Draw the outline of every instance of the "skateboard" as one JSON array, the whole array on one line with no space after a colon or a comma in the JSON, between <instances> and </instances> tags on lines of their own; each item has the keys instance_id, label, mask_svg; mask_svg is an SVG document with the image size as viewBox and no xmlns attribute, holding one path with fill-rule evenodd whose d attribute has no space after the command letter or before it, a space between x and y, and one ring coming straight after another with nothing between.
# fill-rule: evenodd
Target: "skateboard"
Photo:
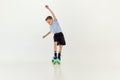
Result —
<instances>
[{"instance_id":1,"label":"skateboard","mask_svg":"<svg viewBox=\"0 0 120 80\"><path fill-rule=\"evenodd\" d=\"M52 64L56 65L54 64L59 64L60 66L60 61L57 57L56 60L53 56L52 63Z\"/></svg>"}]
</instances>

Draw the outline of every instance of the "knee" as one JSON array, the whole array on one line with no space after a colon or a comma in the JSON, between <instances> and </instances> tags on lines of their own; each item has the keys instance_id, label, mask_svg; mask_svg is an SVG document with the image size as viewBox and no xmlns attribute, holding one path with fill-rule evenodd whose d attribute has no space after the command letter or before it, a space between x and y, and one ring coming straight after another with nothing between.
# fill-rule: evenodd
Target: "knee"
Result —
<instances>
[{"instance_id":1,"label":"knee","mask_svg":"<svg viewBox=\"0 0 120 80\"><path fill-rule=\"evenodd\" d=\"M60 45L60 48L64 47L62 46L64 45Z\"/></svg>"},{"instance_id":2,"label":"knee","mask_svg":"<svg viewBox=\"0 0 120 80\"><path fill-rule=\"evenodd\" d=\"M57 45L57 42L54 42L54 45Z\"/></svg>"}]
</instances>

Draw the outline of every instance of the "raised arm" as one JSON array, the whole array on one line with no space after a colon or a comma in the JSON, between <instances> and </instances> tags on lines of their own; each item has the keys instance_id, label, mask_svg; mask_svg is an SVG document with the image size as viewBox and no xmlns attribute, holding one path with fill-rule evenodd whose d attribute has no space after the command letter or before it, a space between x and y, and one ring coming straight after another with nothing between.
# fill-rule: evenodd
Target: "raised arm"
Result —
<instances>
[{"instance_id":1,"label":"raised arm","mask_svg":"<svg viewBox=\"0 0 120 80\"><path fill-rule=\"evenodd\" d=\"M52 15L55 20L56 18L56 17L54 13L49 7L48 5L45 5L46 9L50 10L49 11Z\"/></svg>"}]
</instances>

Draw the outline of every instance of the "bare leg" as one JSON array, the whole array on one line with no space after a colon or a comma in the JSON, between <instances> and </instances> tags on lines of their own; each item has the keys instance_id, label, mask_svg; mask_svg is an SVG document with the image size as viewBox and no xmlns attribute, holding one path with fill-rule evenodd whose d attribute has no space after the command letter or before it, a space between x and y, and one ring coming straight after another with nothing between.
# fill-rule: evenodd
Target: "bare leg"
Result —
<instances>
[{"instance_id":1,"label":"bare leg","mask_svg":"<svg viewBox=\"0 0 120 80\"><path fill-rule=\"evenodd\" d=\"M54 42L54 57L56 60L57 56L57 42Z\"/></svg>"},{"instance_id":2,"label":"bare leg","mask_svg":"<svg viewBox=\"0 0 120 80\"><path fill-rule=\"evenodd\" d=\"M62 50L63 45L60 45L59 48L59 54L60 52L61 54Z\"/></svg>"},{"instance_id":3,"label":"bare leg","mask_svg":"<svg viewBox=\"0 0 120 80\"><path fill-rule=\"evenodd\" d=\"M54 52L57 52L57 42L54 42Z\"/></svg>"}]
</instances>

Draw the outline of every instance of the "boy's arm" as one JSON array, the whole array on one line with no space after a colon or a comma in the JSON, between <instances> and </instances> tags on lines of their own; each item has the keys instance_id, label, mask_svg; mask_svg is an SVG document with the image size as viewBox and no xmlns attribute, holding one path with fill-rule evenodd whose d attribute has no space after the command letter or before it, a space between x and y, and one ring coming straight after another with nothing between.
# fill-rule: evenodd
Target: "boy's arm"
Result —
<instances>
[{"instance_id":1,"label":"boy's arm","mask_svg":"<svg viewBox=\"0 0 120 80\"><path fill-rule=\"evenodd\" d=\"M46 5L45 6L49 11L52 15L55 20L56 18L56 17L54 13L49 7L50 6Z\"/></svg>"},{"instance_id":2,"label":"boy's arm","mask_svg":"<svg viewBox=\"0 0 120 80\"><path fill-rule=\"evenodd\" d=\"M51 32L49 32L43 36L43 38L47 37Z\"/></svg>"}]
</instances>

